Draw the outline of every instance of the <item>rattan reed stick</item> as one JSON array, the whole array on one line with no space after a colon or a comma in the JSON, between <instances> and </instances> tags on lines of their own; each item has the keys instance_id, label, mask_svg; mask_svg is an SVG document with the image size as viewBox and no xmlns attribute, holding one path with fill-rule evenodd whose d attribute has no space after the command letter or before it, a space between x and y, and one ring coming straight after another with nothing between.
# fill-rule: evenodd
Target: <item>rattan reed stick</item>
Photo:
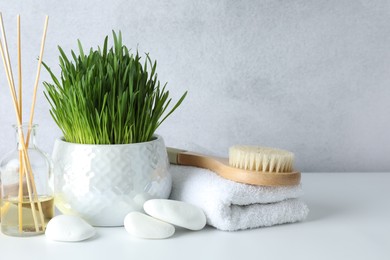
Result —
<instances>
[{"instance_id":1,"label":"rattan reed stick","mask_svg":"<svg viewBox=\"0 0 390 260\"><path fill-rule=\"evenodd\" d=\"M43 55L46 37L48 22L49 17L47 16L46 15L44 26L42 38L41 43L40 51L37 68L37 72L34 86L32 102L30 113L29 124L27 136L26 145L28 148L29 144L30 138L33 121L35 109L36 101L37 90L39 81Z\"/></svg>"},{"instance_id":2,"label":"rattan reed stick","mask_svg":"<svg viewBox=\"0 0 390 260\"><path fill-rule=\"evenodd\" d=\"M1 11L0 13L0 17L1 27L2 37L4 41L5 53L6 63L8 68L8 72L10 76L11 83L13 88L15 89L14 79L13 76L12 67L10 63L10 59L9 55L8 48L7 40L5 31L4 26L2 15Z\"/></svg>"},{"instance_id":3,"label":"rattan reed stick","mask_svg":"<svg viewBox=\"0 0 390 260\"><path fill-rule=\"evenodd\" d=\"M46 16L44 26L42 38L41 43L40 52L38 61L37 72L34 87L33 93L32 102L30 113L30 117L29 121L28 128L26 143L26 148L28 149L31 133L32 127L35 108L37 91L40 75L41 68L44 49L49 18L50 17ZM42 225L42 229L45 230L45 226L43 212L41 203L38 201L37 194L36 186L32 185L34 193L36 197L38 203L38 207L40 215ZM30 176L33 180L32 171L28 171L32 175Z\"/></svg>"},{"instance_id":4,"label":"rattan reed stick","mask_svg":"<svg viewBox=\"0 0 390 260\"><path fill-rule=\"evenodd\" d=\"M17 48L18 68L18 95L19 115L23 123L22 117L23 111L22 99L23 101L22 94L22 73L21 54L21 34L20 19L20 15L17 15Z\"/></svg>"},{"instance_id":5,"label":"rattan reed stick","mask_svg":"<svg viewBox=\"0 0 390 260\"><path fill-rule=\"evenodd\" d=\"M20 121L23 122L22 109L22 81L21 58L21 42L20 19L20 15L17 15L17 39L18 61L17 66L18 64L18 101L19 113ZM19 151L19 178L18 209L18 216L19 232L21 233L23 230L23 203L23 174L24 170L22 162L23 158L23 156L22 151Z\"/></svg>"}]
</instances>

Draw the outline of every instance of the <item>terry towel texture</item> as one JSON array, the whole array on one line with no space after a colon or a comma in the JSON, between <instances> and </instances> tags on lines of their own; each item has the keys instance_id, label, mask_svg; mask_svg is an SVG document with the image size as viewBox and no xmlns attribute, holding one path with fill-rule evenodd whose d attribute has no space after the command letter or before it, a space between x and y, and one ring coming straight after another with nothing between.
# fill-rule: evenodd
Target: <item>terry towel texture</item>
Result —
<instances>
[{"instance_id":1,"label":"terry towel texture","mask_svg":"<svg viewBox=\"0 0 390 260\"><path fill-rule=\"evenodd\" d=\"M303 193L301 185L285 187L274 187L256 186L243 184L224 179L209 170L193 167L171 165L170 171L172 175L173 183L170 199L183 201L197 206L203 209L206 215L208 224L221 230L230 231L268 226L286 223L290 223L304 220L307 216L309 211L307 205L298 199Z\"/></svg>"}]
</instances>

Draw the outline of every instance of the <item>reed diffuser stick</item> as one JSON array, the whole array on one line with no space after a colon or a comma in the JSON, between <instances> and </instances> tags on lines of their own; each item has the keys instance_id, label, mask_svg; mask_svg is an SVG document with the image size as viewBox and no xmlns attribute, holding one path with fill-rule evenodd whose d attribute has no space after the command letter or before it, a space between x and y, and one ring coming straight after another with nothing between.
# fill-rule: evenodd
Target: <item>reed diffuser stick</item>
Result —
<instances>
[{"instance_id":1,"label":"reed diffuser stick","mask_svg":"<svg viewBox=\"0 0 390 260\"><path fill-rule=\"evenodd\" d=\"M10 59L8 50L8 46L5 32L3 20L1 11L0 13L0 18L1 26L2 36L4 41L4 45L6 52L6 63L8 67L9 71L7 72L10 74L10 78L12 86L15 90L14 78L13 77L12 67L10 63Z\"/></svg>"},{"instance_id":2,"label":"reed diffuser stick","mask_svg":"<svg viewBox=\"0 0 390 260\"><path fill-rule=\"evenodd\" d=\"M31 133L32 126L34 114L36 101L36 97L38 85L39 81L43 55L46 37L48 22L49 17L47 16L46 15L43 33L41 43L40 52L38 61L37 72L34 86L32 102L30 113L30 117L29 121L27 137L26 144L27 148L29 146L29 142Z\"/></svg>"},{"instance_id":3,"label":"reed diffuser stick","mask_svg":"<svg viewBox=\"0 0 390 260\"><path fill-rule=\"evenodd\" d=\"M20 19L20 15L17 15L17 39L18 61L18 99L19 113L20 121L23 122L22 109L22 81L21 58L21 42ZM23 173L24 172L23 165L24 164L20 163L19 168L19 184L22 184L22 185L19 185L18 202L18 214L19 232L21 233L23 229L23 215L22 213L23 209L22 205L23 201ZM23 156L22 151L19 151L19 162L22 162L23 158Z\"/></svg>"},{"instance_id":4,"label":"reed diffuser stick","mask_svg":"<svg viewBox=\"0 0 390 260\"><path fill-rule=\"evenodd\" d=\"M26 148L28 149L31 133L36 101L36 97L37 91L40 75L41 68L44 49L47 31L49 17L47 16L46 15L44 26L42 38L41 43L40 52L38 61L37 72L34 86L32 102L30 113L30 117L28 127L27 137L26 144ZM38 202L38 207L40 215L42 225L42 229L45 230L44 216L41 203L38 200L36 186L33 184L32 186L36 199L39 203ZM33 178L32 171L29 171L30 175L30 178L34 179Z\"/></svg>"},{"instance_id":5,"label":"reed diffuser stick","mask_svg":"<svg viewBox=\"0 0 390 260\"><path fill-rule=\"evenodd\" d=\"M22 116L22 107L23 109L22 102L22 73L21 54L21 34L20 19L20 15L17 15L17 45L18 69L18 97L19 113L21 120L23 123Z\"/></svg>"}]
</instances>

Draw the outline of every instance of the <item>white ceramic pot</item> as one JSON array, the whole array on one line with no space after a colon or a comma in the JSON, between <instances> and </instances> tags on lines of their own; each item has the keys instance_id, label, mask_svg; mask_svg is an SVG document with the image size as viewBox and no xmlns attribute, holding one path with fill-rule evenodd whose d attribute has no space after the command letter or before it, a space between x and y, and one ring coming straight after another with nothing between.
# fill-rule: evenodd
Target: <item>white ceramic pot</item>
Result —
<instances>
[{"instance_id":1,"label":"white ceramic pot","mask_svg":"<svg viewBox=\"0 0 390 260\"><path fill-rule=\"evenodd\" d=\"M165 145L162 137L156 135L153 141L142 143L115 145L89 145L69 143L60 138L55 141L53 152L55 206L64 214L76 215L84 219L92 225L97 226L123 226L124 217L131 211L141 211L144 202L151 198L168 198L171 190L172 180L168 170L169 164Z\"/></svg>"}]
</instances>

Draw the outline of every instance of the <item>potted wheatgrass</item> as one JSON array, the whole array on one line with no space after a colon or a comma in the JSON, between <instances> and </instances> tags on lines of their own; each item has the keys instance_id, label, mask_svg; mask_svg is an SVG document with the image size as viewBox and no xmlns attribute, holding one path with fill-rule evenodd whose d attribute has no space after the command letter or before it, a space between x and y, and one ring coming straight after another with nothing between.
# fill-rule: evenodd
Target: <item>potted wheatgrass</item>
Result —
<instances>
[{"instance_id":1,"label":"potted wheatgrass","mask_svg":"<svg viewBox=\"0 0 390 260\"><path fill-rule=\"evenodd\" d=\"M47 64L43 64L52 77L52 83L44 82L46 90L45 94L51 106L50 113L64 136L56 140L53 151L55 204L62 213L80 216L94 226L121 226L125 215L131 211L141 210L144 201L150 198L168 198L171 187L171 179L168 169L169 164L163 138L155 134L156 130L166 118L172 114L185 98L186 92L172 107L170 96L165 84L161 86L156 73L156 66L147 53L143 61L139 53L131 54L128 48L123 45L121 33L117 34L113 31L113 46L109 48L107 36L102 46L85 53L79 40L79 53L71 52L70 59L59 46L61 75L57 78Z\"/></svg>"}]
</instances>

